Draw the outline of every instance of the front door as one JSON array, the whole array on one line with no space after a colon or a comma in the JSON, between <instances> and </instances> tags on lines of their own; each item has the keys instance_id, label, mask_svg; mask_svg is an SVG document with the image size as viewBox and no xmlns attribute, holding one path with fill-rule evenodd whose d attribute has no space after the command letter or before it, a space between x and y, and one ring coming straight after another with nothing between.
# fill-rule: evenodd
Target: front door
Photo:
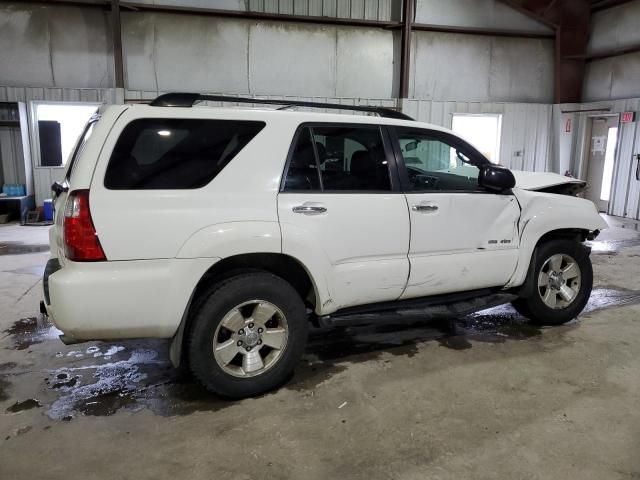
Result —
<instances>
[{"instance_id":1,"label":"front door","mask_svg":"<svg viewBox=\"0 0 640 480\"><path fill-rule=\"evenodd\" d=\"M517 225L521 210L514 195L488 192L478 185L479 165L488 161L472 147L453 135L434 130L395 128L396 148L404 164L399 166L401 178L410 210L411 226L411 241L409 255L411 270L408 284L401 298L408 298L502 286L509 280L517 265L518 245Z\"/></svg>"},{"instance_id":2,"label":"front door","mask_svg":"<svg viewBox=\"0 0 640 480\"><path fill-rule=\"evenodd\" d=\"M604 116L591 118L591 131L588 162L587 169L587 187L585 196L594 203L600 212L607 212L608 208L614 163L618 126L618 116Z\"/></svg>"},{"instance_id":3,"label":"front door","mask_svg":"<svg viewBox=\"0 0 640 480\"><path fill-rule=\"evenodd\" d=\"M328 293L317 311L327 314L344 307L397 299L404 290L409 272L408 252L409 244L409 216L405 198L392 175L394 159L385 132L377 125L340 124L322 125L303 125L296 134L278 200L278 209L281 228L283 253L290 255L309 268L320 289Z\"/></svg>"}]
</instances>

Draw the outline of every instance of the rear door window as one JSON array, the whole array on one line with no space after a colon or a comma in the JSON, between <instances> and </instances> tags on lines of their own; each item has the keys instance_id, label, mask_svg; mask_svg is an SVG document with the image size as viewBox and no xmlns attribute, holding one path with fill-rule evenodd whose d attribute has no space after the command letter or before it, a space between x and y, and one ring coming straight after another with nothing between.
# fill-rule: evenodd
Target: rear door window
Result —
<instances>
[{"instance_id":1,"label":"rear door window","mask_svg":"<svg viewBox=\"0 0 640 480\"><path fill-rule=\"evenodd\" d=\"M128 124L120 135L110 159L105 176L105 188L119 190L168 189L193 189L203 187L214 179L224 168L265 126L264 122L250 121L208 120L194 119L138 119Z\"/></svg>"},{"instance_id":2,"label":"rear door window","mask_svg":"<svg viewBox=\"0 0 640 480\"><path fill-rule=\"evenodd\" d=\"M292 152L282 191L292 191L305 190L320 191L383 192L391 190L390 173L387 154L380 128L376 126L330 125L332 126L321 125L310 127L304 127L298 136Z\"/></svg>"},{"instance_id":3,"label":"rear door window","mask_svg":"<svg viewBox=\"0 0 640 480\"><path fill-rule=\"evenodd\" d=\"M78 158L84 149L87 142L91 136L93 132L94 128L100 117L99 116L95 116L88 122L84 129L84 130L79 139L74 150L67 169L66 180L68 181L70 180L76 166Z\"/></svg>"}]
</instances>

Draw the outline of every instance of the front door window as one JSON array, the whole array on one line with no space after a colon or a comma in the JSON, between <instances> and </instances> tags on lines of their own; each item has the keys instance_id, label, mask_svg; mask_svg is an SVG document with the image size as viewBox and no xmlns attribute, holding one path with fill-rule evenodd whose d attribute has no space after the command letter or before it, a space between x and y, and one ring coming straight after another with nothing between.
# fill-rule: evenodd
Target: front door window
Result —
<instances>
[{"instance_id":1,"label":"front door window","mask_svg":"<svg viewBox=\"0 0 640 480\"><path fill-rule=\"evenodd\" d=\"M408 177L409 190L417 192L436 191L475 191L479 190L478 180L479 170L471 161L469 152L462 147L454 145L448 142L437 133L408 131L398 130L398 137L399 144Z\"/></svg>"}]
</instances>

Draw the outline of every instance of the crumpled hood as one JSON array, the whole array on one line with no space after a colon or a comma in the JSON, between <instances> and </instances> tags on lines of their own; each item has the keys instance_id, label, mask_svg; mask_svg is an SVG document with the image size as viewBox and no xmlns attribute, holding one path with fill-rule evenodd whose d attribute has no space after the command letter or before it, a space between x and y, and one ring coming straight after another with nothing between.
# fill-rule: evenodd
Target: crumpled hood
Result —
<instances>
[{"instance_id":1,"label":"crumpled hood","mask_svg":"<svg viewBox=\"0 0 640 480\"><path fill-rule=\"evenodd\" d=\"M547 172L537 172L519 171L511 170L516 180L516 187L527 190L536 191L560 185L570 184L576 187L583 187L587 184L584 181L555 173Z\"/></svg>"}]
</instances>

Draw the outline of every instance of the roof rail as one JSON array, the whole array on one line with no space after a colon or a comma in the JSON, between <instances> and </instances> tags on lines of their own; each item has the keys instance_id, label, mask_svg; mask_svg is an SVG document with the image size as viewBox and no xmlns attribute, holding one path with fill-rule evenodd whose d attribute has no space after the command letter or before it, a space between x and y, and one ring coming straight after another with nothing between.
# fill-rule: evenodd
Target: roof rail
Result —
<instances>
[{"instance_id":1,"label":"roof rail","mask_svg":"<svg viewBox=\"0 0 640 480\"><path fill-rule=\"evenodd\" d=\"M408 120L415 120L404 113L389 108L374 106L356 106L330 103L290 100L262 99L217 95L210 95L194 93L167 93L159 96L149 103L151 106L164 107L192 107L196 102L205 101L214 101L240 103L265 104L271 105L294 106L342 110L348 110L375 113L381 117Z\"/></svg>"}]
</instances>

